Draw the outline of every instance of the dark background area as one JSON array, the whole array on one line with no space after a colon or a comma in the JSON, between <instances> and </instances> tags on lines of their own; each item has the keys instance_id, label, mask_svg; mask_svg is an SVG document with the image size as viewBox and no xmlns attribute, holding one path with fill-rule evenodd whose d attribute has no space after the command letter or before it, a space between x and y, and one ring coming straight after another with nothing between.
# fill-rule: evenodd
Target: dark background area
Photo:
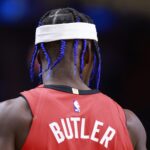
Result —
<instances>
[{"instance_id":1,"label":"dark background area","mask_svg":"<svg viewBox=\"0 0 150 150\"><path fill-rule=\"evenodd\" d=\"M0 77L0 101L17 97L20 92L35 87L36 83L31 83L29 76L29 72L30 56L33 49L35 33L35 29L38 23L38 20L47 10L56 8L69 6L76 8L80 11L87 14L93 18L97 26L99 38L99 44L101 48L102 62L101 91L107 94L119 103L122 107L130 109L136 113L143 123L147 133L148 139L148 147L150 150L150 107L149 103L150 77L150 13L150 4L145 2L141 3L138 1L134 2L134 0L128 1L120 0L122 1L113 1L109 0L101 1L88 1L84 0L72 1L66 0L51 2L47 0L40 1L18 0L0 0L0 46L1 50L0 57L0 64L1 68Z\"/></svg>"}]
</instances>

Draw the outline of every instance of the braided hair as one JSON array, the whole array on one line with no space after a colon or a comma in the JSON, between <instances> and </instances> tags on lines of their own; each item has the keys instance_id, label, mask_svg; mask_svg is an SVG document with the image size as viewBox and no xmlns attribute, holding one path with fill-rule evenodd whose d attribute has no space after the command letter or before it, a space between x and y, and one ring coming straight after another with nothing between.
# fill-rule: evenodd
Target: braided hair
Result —
<instances>
[{"instance_id":1,"label":"braided hair","mask_svg":"<svg viewBox=\"0 0 150 150\"><path fill-rule=\"evenodd\" d=\"M61 9L57 9L48 11L40 20L39 22L39 26L46 25L54 24L69 23L78 22L93 23L92 19L90 17L83 14L72 8L63 8ZM67 42L65 42L67 41L62 39L60 42L61 43L60 48L60 52L58 58L52 63L51 59L45 47L45 44L43 43L36 45L35 44L35 49L33 54L30 69L30 76L32 81L34 78L34 70L35 60L40 49L42 50L47 62L47 69L43 71L41 65L39 71L39 76L41 79L43 72L50 70L52 70L63 58L65 54L65 50ZM89 87L93 89L99 89L100 80L101 64L100 50L97 41L93 41L94 56L94 60L92 72L89 81ZM87 40L85 39L82 40L83 44L83 49L81 53L80 62L80 76L82 79L82 74L84 67L84 59L87 49ZM78 49L79 40L78 39L74 39L74 48L73 52L74 56L74 73L76 74L77 63Z\"/></svg>"}]
</instances>

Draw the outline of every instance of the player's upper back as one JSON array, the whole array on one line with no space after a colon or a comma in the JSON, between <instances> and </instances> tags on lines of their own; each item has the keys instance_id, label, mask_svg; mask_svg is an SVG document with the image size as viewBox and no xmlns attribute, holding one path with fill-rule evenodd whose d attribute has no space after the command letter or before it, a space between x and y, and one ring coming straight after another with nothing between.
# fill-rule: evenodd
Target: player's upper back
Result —
<instances>
[{"instance_id":1,"label":"player's upper back","mask_svg":"<svg viewBox=\"0 0 150 150\"><path fill-rule=\"evenodd\" d=\"M133 150L132 146L126 126L126 121L124 112L122 108L116 103L108 97L103 94L96 91L82 91L70 88L70 87L50 86L45 88L43 87L39 87L30 91L24 92L21 94L25 97L29 104L33 115L33 120L31 128L29 134L25 143L22 150L32 149L41 150L59 149L63 150L73 150L80 149L93 150L105 149L124 150Z\"/></svg>"}]
</instances>

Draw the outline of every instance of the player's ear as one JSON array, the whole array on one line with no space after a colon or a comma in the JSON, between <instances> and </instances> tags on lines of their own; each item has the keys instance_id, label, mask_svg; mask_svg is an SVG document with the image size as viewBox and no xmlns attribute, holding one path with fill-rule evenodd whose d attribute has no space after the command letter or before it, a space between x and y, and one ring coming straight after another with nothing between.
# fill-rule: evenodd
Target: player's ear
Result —
<instances>
[{"instance_id":1,"label":"player's ear","mask_svg":"<svg viewBox=\"0 0 150 150\"><path fill-rule=\"evenodd\" d=\"M88 41L87 44L87 48L84 59L84 67L82 75L83 76L83 80L87 85L91 74L91 73L93 65L93 60L94 54L93 56L92 46L90 41Z\"/></svg>"}]
</instances>

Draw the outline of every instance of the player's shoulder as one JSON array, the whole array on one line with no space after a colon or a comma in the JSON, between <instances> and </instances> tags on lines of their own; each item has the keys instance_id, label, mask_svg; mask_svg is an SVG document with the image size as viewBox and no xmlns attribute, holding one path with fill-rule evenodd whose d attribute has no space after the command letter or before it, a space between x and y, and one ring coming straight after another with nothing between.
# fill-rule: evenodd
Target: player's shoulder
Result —
<instances>
[{"instance_id":1,"label":"player's shoulder","mask_svg":"<svg viewBox=\"0 0 150 150\"><path fill-rule=\"evenodd\" d=\"M98 93L101 98L107 101L107 100L113 102L115 101L111 98L111 97L106 94L102 92L100 92Z\"/></svg>"},{"instance_id":2,"label":"player's shoulder","mask_svg":"<svg viewBox=\"0 0 150 150\"><path fill-rule=\"evenodd\" d=\"M129 129L133 131L133 132L137 130L137 131L141 131L139 130L144 128L142 123L136 114L132 111L128 109L124 109L124 110L126 117L126 122Z\"/></svg>"},{"instance_id":3,"label":"player's shoulder","mask_svg":"<svg viewBox=\"0 0 150 150\"><path fill-rule=\"evenodd\" d=\"M135 113L130 110L126 109L124 109L124 110L126 117L126 122L129 133L133 144L136 150L141 150L139 149L146 150L146 132L142 123Z\"/></svg>"},{"instance_id":4,"label":"player's shoulder","mask_svg":"<svg viewBox=\"0 0 150 150\"><path fill-rule=\"evenodd\" d=\"M16 129L23 124L25 124L30 121L31 121L32 117L32 115L30 111L30 109L26 101L23 97L19 97L17 98L5 101L0 103L0 126L7 129L11 130L15 130Z\"/></svg>"},{"instance_id":5,"label":"player's shoulder","mask_svg":"<svg viewBox=\"0 0 150 150\"><path fill-rule=\"evenodd\" d=\"M25 99L23 98L25 97L20 96L20 97L13 99L8 100L1 102L0 103L0 114L5 114L6 116L6 113L8 118L9 114L11 116L17 117L21 116L25 116L23 114L27 112L28 112L29 108L29 107Z\"/></svg>"},{"instance_id":6,"label":"player's shoulder","mask_svg":"<svg viewBox=\"0 0 150 150\"><path fill-rule=\"evenodd\" d=\"M102 98L104 102L107 103L108 107L109 105L112 106L113 106L117 108L117 109L120 108L123 110L123 109L119 103L114 99L112 98L108 95L104 93L100 92L99 95L101 100Z\"/></svg>"}]
</instances>

